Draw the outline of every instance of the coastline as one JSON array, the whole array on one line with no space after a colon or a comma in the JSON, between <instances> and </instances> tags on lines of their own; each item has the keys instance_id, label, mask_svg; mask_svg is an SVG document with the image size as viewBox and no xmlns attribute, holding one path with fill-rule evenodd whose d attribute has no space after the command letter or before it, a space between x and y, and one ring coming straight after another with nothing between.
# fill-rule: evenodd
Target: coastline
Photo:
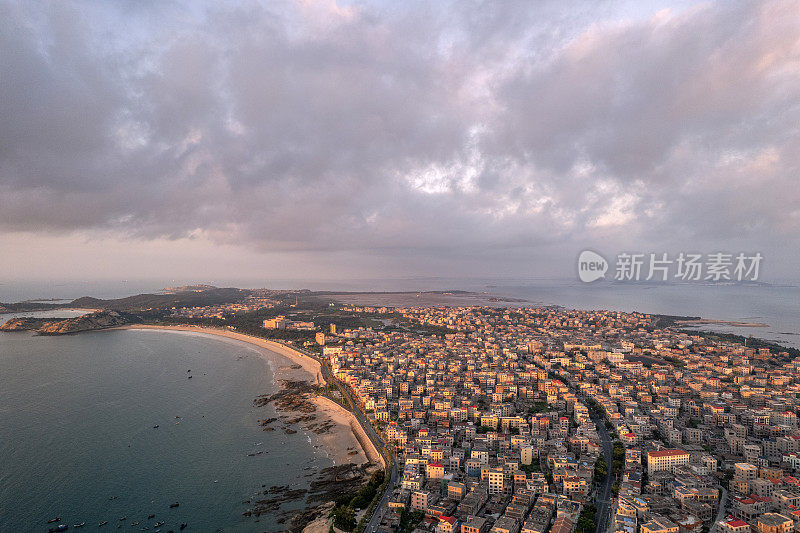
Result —
<instances>
[{"instance_id":1,"label":"coastline","mask_svg":"<svg viewBox=\"0 0 800 533\"><path fill-rule=\"evenodd\" d=\"M166 330L201 333L223 337L241 341L266 349L302 366L311 379L306 380L317 386L324 386L326 383L322 375L320 364L313 359L280 343L273 341L239 333L225 329L220 329L202 326L184 325L162 325L130 324L107 329L109 330L136 329Z\"/></svg>"},{"instance_id":2,"label":"coastline","mask_svg":"<svg viewBox=\"0 0 800 533\"><path fill-rule=\"evenodd\" d=\"M384 460L353 413L328 398L311 393L309 400L314 406L316 412L324 416L334 424L331 430L318 434L323 446L337 465L352 463L360 464L373 463L385 468ZM207 334L244 342L267 350L294 365L300 365L300 369L294 368L290 365L280 366L276 370L276 381L285 380L305 381L314 386L323 386L327 384L323 377L320 365L318 361L280 343L227 330L206 327L185 325L139 325L133 324L111 328L104 330L161 330ZM259 351L262 357L269 359L268 353Z\"/></svg>"},{"instance_id":3,"label":"coastline","mask_svg":"<svg viewBox=\"0 0 800 533\"><path fill-rule=\"evenodd\" d=\"M676 320L676 324L680 324L682 326L691 326L714 325L723 325L737 327L764 328L769 327L768 324L757 322L741 322L724 320L720 320L700 318L701 319L681 320Z\"/></svg>"}]
</instances>

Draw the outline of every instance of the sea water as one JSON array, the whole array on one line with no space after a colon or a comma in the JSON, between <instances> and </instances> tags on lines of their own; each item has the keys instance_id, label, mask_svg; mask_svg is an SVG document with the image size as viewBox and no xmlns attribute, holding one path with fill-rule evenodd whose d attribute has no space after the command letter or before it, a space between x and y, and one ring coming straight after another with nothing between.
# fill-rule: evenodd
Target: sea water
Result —
<instances>
[{"instance_id":1,"label":"sea water","mask_svg":"<svg viewBox=\"0 0 800 533\"><path fill-rule=\"evenodd\" d=\"M49 518L60 517L59 523L71 525L86 522L86 528L95 530L101 521L109 521L105 528L137 531L163 521L162 531L177 530L182 522L190 525L188 531L284 531L288 523L278 523L278 514L255 518L242 516L271 485L307 488L313 478L306 476L333 464L302 429L292 436L279 431L264 432L257 421L276 415L272 406L253 407L256 395L275 392L274 369L287 361L276 358L272 366L258 353L260 349L241 342L199 334L152 330L119 330L50 337L24 332L0 333L0 532L47 531ZM282 505L281 512L304 507L302 500Z\"/></svg>"}]
</instances>

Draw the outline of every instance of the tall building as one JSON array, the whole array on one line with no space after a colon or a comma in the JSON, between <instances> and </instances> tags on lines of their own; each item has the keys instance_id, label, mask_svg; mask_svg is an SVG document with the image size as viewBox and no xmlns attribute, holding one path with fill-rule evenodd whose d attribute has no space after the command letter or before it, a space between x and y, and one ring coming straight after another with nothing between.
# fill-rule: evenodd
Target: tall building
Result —
<instances>
[{"instance_id":1,"label":"tall building","mask_svg":"<svg viewBox=\"0 0 800 533\"><path fill-rule=\"evenodd\" d=\"M489 490L489 494L502 494L504 491L504 473L501 469L497 468L493 468L488 471Z\"/></svg>"},{"instance_id":2,"label":"tall building","mask_svg":"<svg viewBox=\"0 0 800 533\"><path fill-rule=\"evenodd\" d=\"M520 447L521 463L524 465L528 465L532 464L533 460L534 452L534 448L530 445L524 445Z\"/></svg>"},{"instance_id":3,"label":"tall building","mask_svg":"<svg viewBox=\"0 0 800 533\"><path fill-rule=\"evenodd\" d=\"M651 476L657 472L666 471L671 472L675 466L688 465L690 455L686 451L678 449L665 449L663 450L651 451L647 453L648 471L648 475Z\"/></svg>"}]
</instances>

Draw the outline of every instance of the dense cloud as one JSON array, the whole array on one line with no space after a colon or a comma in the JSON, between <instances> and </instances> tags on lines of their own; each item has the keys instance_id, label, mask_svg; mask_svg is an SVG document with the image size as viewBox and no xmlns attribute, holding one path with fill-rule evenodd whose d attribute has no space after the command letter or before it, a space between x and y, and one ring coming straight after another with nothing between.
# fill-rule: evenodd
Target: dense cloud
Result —
<instances>
[{"instance_id":1,"label":"dense cloud","mask_svg":"<svg viewBox=\"0 0 800 533\"><path fill-rule=\"evenodd\" d=\"M270 251L345 250L426 257L482 255L527 258L541 250L574 255L582 246L648 251L678 249L778 250L800 245L800 188L796 187L800 147L800 7L796 1L709 3L663 7L587 8L584 2L490 2L351 4L299 0L295 2L178 3L0 2L0 231L99 232L119 238L172 239L195 236Z\"/></svg>"}]
</instances>

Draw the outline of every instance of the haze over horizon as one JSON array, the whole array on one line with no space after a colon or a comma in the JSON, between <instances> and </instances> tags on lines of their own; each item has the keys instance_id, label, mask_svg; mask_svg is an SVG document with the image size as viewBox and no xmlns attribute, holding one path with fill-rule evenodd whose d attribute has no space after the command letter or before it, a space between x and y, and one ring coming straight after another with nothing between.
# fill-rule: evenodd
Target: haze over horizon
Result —
<instances>
[{"instance_id":1,"label":"haze over horizon","mask_svg":"<svg viewBox=\"0 0 800 533\"><path fill-rule=\"evenodd\" d=\"M800 239L800 136L800 4L793 0L709 2L338 2L334 0L140 3L71 1L42 3L0 0L0 280L180 279L198 281L249 279L508 278L571 277L579 251L592 248L610 259L619 252L760 252L764 257L762 281L797 280Z\"/></svg>"}]
</instances>

